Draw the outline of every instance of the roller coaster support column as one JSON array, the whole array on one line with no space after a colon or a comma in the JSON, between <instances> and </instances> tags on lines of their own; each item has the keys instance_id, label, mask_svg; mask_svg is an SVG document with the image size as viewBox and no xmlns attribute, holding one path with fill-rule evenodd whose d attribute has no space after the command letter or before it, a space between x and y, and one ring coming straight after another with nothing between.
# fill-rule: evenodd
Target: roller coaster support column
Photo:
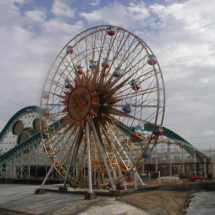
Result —
<instances>
[{"instance_id":1,"label":"roller coaster support column","mask_svg":"<svg viewBox=\"0 0 215 215\"><path fill-rule=\"evenodd\" d=\"M28 176L30 179L30 153L28 153Z\"/></svg>"},{"instance_id":2,"label":"roller coaster support column","mask_svg":"<svg viewBox=\"0 0 215 215\"><path fill-rule=\"evenodd\" d=\"M204 178L207 178L207 174L206 161L206 156L204 159Z\"/></svg>"},{"instance_id":3,"label":"roller coaster support column","mask_svg":"<svg viewBox=\"0 0 215 215\"><path fill-rule=\"evenodd\" d=\"M214 163L215 159L214 161L214 155L212 158L212 176L214 181L215 175L215 171L214 167L215 161Z\"/></svg>"},{"instance_id":4,"label":"roller coaster support column","mask_svg":"<svg viewBox=\"0 0 215 215\"><path fill-rule=\"evenodd\" d=\"M158 165L157 152L157 143L155 146L155 172L158 172Z\"/></svg>"},{"instance_id":5,"label":"roller coaster support column","mask_svg":"<svg viewBox=\"0 0 215 215\"><path fill-rule=\"evenodd\" d=\"M168 149L169 155L169 160L170 166L169 169L170 167L169 171L169 175L172 176L172 167L171 154L171 146L169 143Z\"/></svg>"},{"instance_id":6,"label":"roller coaster support column","mask_svg":"<svg viewBox=\"0 0 215 215\"><path fill-rule=\"evenodd\" d=\"M135 183L135 189L137 189L137 178L136 173L134 174L135 178L134 185Z\"/></svg>"},{"instance_id":7,"label":"roller coaster support column","mask_svg":"<svg viewBox=\"0 0 215 215\"><path fill-rule=\"evenodd\" d=\"M194 151L194 175L198 175L197 174L196 168L197 170L196 161L196 151Z\"/></svg>"},{"instance_id":8,"label":"roller coaster support column","mask_svg":"<svg viewBox=\"0 0 215 215\"><path fill-rule=\"evenodd\" d=\"M161 182L160 171L158 171L158 184L161 185Z\"/></svg>"},{"instance_id":9,"label":"roller coaster support column","mask_svg":"<svg viewBox=\"0 0 215 215\"><path fill-rule=\"evenodd\" d=\"M184 145L182 148L182 173L185 174L185 167L184 160L185 162L184 151Z\"/></svg>"}]
</instances>

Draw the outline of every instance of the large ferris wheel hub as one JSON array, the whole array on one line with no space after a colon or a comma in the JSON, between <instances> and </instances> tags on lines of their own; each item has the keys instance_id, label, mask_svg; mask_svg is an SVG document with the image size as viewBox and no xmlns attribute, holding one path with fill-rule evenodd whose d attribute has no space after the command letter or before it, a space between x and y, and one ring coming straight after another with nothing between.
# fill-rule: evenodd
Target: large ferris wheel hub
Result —
<instances>
[{"instance_id":1,"label":"large ferris wheel hub","mask_svg":"<svg viewBox=\"0 0 215 215\"><path fill-rule=\"evenodd\" d=\"M89 88L89 82L87 83L83 75L82 79L76 78L75 80L75 84L74 86L70 84L69 85L70 89L68 93L68 91L64 91L65 94L64 99L66 100L61 101L62 103L66 105L66 107L61 111L67 113L68 113L64 119L64 126L68 125L71 127L74 125L78 126L82 126L82 129L84 129L85 122L87 122L91 124L90 121L89 117L90 115L94 116L98 116L97 115L93 109L94 106L94 108L100 105L97 101L98 94L96 93L93 94L94 88L94 87Z\"/></svg>"},{"instance_id":2,"label":"large ferris wheel hub","mask_svg":"<svg viewBox=\"0 0 215 215\"><path fill-rule=\"evenodd\" d=\"M54 62L47 76L46 80L41 98L41 109L44 110L41 114L41 122L43 122L43 129L48 135L43 141L45 149L49 158L53 160L57 159L56 170L64 177L70 178L70 181L75 183L82 187L87 186L90 179L88 178L90 169L91 169L94 187L101 187L106 185L108 181L107 176L116 182L126 177L128 173L135 170L137 165L145 161L144 154L149 150L153 132L147 133L142 133L136 138L136 132L134 128L143 128L145 123L153 126L153 131L156 126L162 125L165 104L164 99L164 87L162 75L159 65L154 55L148 46L140 38L124 29L114 26L97 26L81 33L72 39L61 51ZM89 160L92 164L89 168Z\"/></svg>"}]
</instances>

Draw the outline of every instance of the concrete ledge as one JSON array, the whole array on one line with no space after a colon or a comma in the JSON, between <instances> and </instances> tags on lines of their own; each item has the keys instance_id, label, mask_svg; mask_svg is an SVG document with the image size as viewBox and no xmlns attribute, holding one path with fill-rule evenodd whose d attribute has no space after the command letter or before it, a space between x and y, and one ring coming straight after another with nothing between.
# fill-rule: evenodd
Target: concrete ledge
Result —
<instances>
[{"instance_id":1,"label":"concrete ledge","mask_svg":"<svg viewBox=\"0 0 215 215\"><path fill-rule=\"evenodd\" d=\"M68 190L68 188L66 187L59 187L59 191L62 192L67 192Z\"/></svg>"},{"instance_id":2,"label":"concrete ledge","mask_svg":"<svg viewBox=\"0 0 215 215\"><path fill-rule=\"evenodd\" d=\"M112 196L121 196L123 192L119 190L114 191L112 190L108 192L110 193L109 194Z\"/></svg>"},{"instance_id":3,"label":"concrete ledge","mask_svg":"<svg viewBox=\"0 0 215 215\"><path fill-rule=\"evenodd\" d=\"M89 200L96 199L96 193L86 193L85 196L85 200Z\"/></svg>"},{"instance_id":4,"label":"concrete ledge","mask_svg":"<svg viewBox=\"0 0 215 215\"><path fill-rule=\"evenodd\" d=\"M109 191L105 190L93 190L93 191L96 195L97 196L120 196L129 194L139 192L141 192L153 190L158 190L159 188L159 186L157 185L153 186L139 186L138 189L134 189L130 188L127 190L118 190L114 191L110 190ZM82 194L84 195L89 192L86 190L72 190L67 187L66 186L66 190L64 187L59 187L56 191L56 189L45 188L45 191L48 192L53 192L57 193L57 192L69 194Z\"/></svg>"},{"instance_id":5,"label":"concrete ledge","mask_svg":"<svg viewBox=\"0 0 215 215\"><path fill-rule=\"evenodd\" d=\"M0 178L0 184L26 184L37 185L41 185L43 181L44 178L42 177L37 177L33 178L25 178L21 179L13 178ZM61 180L55 179L49 179L45 182L48 184L61 184L62 182Z\"/></svg>"},{"instance_id":6,"label":"concrete ledge","mask_svg":"<svg viewBox=\"0 0 215 215\"><path fill-rule=\"evenodd\" d=\"M45 189L38 188L37 190L36 188L35 194L45 194L45 192L46 194Z\"/></svg>"},{"instance_id":7,"label":"concrete ledge","mask_svg":"<svg viewBox=\"0 0 215 215\"><path fill-rule=\"evenodd\" d=\"M159 187L160 190L179 191L184 191L201 190L215 190L215 183L201 182L197 182L199 183L193 182L194 183L190 182L192 183L175 184L162 185L160 186Z\"/></svg>"}]
</instances>

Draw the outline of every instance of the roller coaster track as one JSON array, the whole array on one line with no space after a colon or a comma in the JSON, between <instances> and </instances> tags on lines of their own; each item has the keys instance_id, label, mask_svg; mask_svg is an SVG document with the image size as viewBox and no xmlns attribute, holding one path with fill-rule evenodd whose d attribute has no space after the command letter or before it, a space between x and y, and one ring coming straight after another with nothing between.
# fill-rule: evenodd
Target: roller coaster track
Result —
<instances>
[{"instance_id":1,"label":"roller coaster track","mask_svg":"<svg viewBox=\"0 0 215 215\"><path fill-rule=\"evenodd\" d=\"M9 130L10 131L12 128L12 126L16 120L25 114L31 112L39 112L40 108L36 106L29 106L24 108L23 108L13 115L7 123L3 129L0 134L0 141L2 141L2 140Z\"/></svg>"},{"instance_id":2,"label":"roller coaster track","mask_svg":"<svg viewBox=\"0 0 215 215\"><path fill-rule=\"evenodd\" d=\"M37 133L25 141L17 145L10 150L6 152L2 155L0 157L0 165L1 165L9 161L15 157L26 151L37 144L41 141L41 138L39 132L37 132ZM19 118L27 113L32 112L37 112L40 110L39 107L35 106L29 106L20 110L12 116L3 129L0 134L0 141L2 141L7 134L12 128L12 127L16 120L20 119Z\"/></svg>"},{"instance_id":3,"label":"roller coaster track","mask_svg":"<svg viewBox=\"0 0 215 215\"><path fill-rule=\"evenodd\" d=\"M212 161L210 159L210 155L198 149L197 148L182 137L176 133L169 129L165 127L163 127L164 135L162 136L169 138L166 140L158 140L157 143L162 143L175 144L185 149L190 155L190 156L194 157L194 152L196 153L196 157L197 161L202 162L204 162L204 158L206 158L207 163L208 162ZM128 136L133 132L136 132L124 124L120 122L115 122L115 124L122 132ZM144 128L142 128L142 130L151 132L153 129L153 125L149 124L144 124ZM158 125L157 127L159 127Z\"/></svg>"},{"instance_id":4,"label":"roller coaster track","mask_svg":"<svg viewBox=\"0 0 215 215\"><path fill-rule=\"evenodd\" d=\"M2 165L4 164L23 153L35 146L41 142L41 135L39 131L32 136L26 140L19 144L14 147L0 156L0 165ZM29 106L24 108L19 111L14 115L11 118L3 129L1 133L0 134L0 139L1 141L8 131L12 129L12 126L15 121L27 112L37 112L41 109L39 107L35 106ZM51 134L58 129L61 124L62 120L59 120L50 126L49 134Z\"/></svg>"},{"instance_id":5,"label":"roller coaster track","mask_svg":"<svg viewBox=\"0 0 215 215\"><path fill-rule=\"evenodd\" d=\"M195 151L197 160L201 162L204 162L204 158L206 158L208 162L209 160L210 162L210 156L202 151L199 150L194 146L186 140L179 135L169 129L163 126L164 136L168 138L168 140L163 141L158 139L158 143L165 142L167 143L169 140L169 144L174 144L178 145L183 148L193 157ZM17 145L2 155L0 155L0 165L4 164L35 146L41 142L41 136L40 132L37 132L37 133L21 143ZM10 120L7 123L0 134L0 141L2 141L5 135L10 131L11 131L13 125L15 121L23 115L29 112L36 112L40 111L40 108L36 106L29 106L22 109L12 116ZM121 122L115 122L115 124L125 135L130 136L131 133L135 132L134 129L128 127L128 126ZM61 119L50 126L49 134L51 134L55 132L60 126L62 121L62 119ZM153 129L153 125L148 124L144 124L144 130L142 127L142 130L151 132Z\"/></svg>"}]
</instances>

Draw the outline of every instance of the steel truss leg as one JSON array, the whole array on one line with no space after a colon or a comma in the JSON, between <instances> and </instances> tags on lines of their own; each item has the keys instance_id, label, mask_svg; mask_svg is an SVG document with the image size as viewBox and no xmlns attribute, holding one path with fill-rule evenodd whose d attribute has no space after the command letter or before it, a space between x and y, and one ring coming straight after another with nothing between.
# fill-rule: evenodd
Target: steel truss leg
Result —
<instances>
[{"instance_id":1,"label":"steel truss leg","mask_svg":"<svg viewBox=\"0 0 215 215\"><path fill-rule=\"evenodd\" d=\"M56 157L56 158L52 164L47 174L42 183L40 187L40 189L42 189L48 178L54 167L56 162L58 159L58 158L64 149L64 148L66 144L69 140L71 136L70 134L69 136L63 144L61 148ZM74 125L71 131L71 135L73 132L75 127Z\"/></svg>"},{"instance_id":2,"label":"steel truss leg","mask_svg":"<svg viewBox=\"0 0 215 215\"><path fill-rule=\"evenodd\" d=\"M91 165L91 161L90 146L90 134L89 129L89 125L86 121L86 128L87 144L87 149L88 165L88 177L89 187L89 191L87 192L92 193L93 193L92 186L92 178Z\"/></svg>"},{"instance_id":3,"label":"steel truss leg","mask_svg":"<svg viewBox=\"0 0 215 215\"><path fill-rule=\"evenodd\" d=\"M71 166L74 156L75 151L77 146L77 144L79 141L81 132L81 128L80 127L79 131L76 141L72 150L71 155L67 169L67 170L64 183L64 187L66 187L66 183L69 173L69 169L70 171Z\"/></svg>"},{"instance_id":4,"label":"steel truss leg","mask_svg":"<svg viewBox=\"0 0 215 215\"><path fill-rule=\"evenodd\" d=\"M135 182L137 178L143 187L144 184L145 185L144 183L137 172L135 172Z\"/></svg>"},{"instance_id":5,"label":"steel truss leg","mask_svg":"<svg viewBox=\"0 0 215 215\"><path fill-rule=\"evenodd\" d=\"M112 176L110 172L109 166L108 166L106 158L105 158L103 150L101 144L99 137L94 124L92 117L90 117L92 125L93 125L93 130L96 138L97 144L98 142L99 150L100 152L106 168L110 182L112 186L112 188L115 192L116 189L116 185L115 187L114 182Z\"/></svg>"}]
</instances>

